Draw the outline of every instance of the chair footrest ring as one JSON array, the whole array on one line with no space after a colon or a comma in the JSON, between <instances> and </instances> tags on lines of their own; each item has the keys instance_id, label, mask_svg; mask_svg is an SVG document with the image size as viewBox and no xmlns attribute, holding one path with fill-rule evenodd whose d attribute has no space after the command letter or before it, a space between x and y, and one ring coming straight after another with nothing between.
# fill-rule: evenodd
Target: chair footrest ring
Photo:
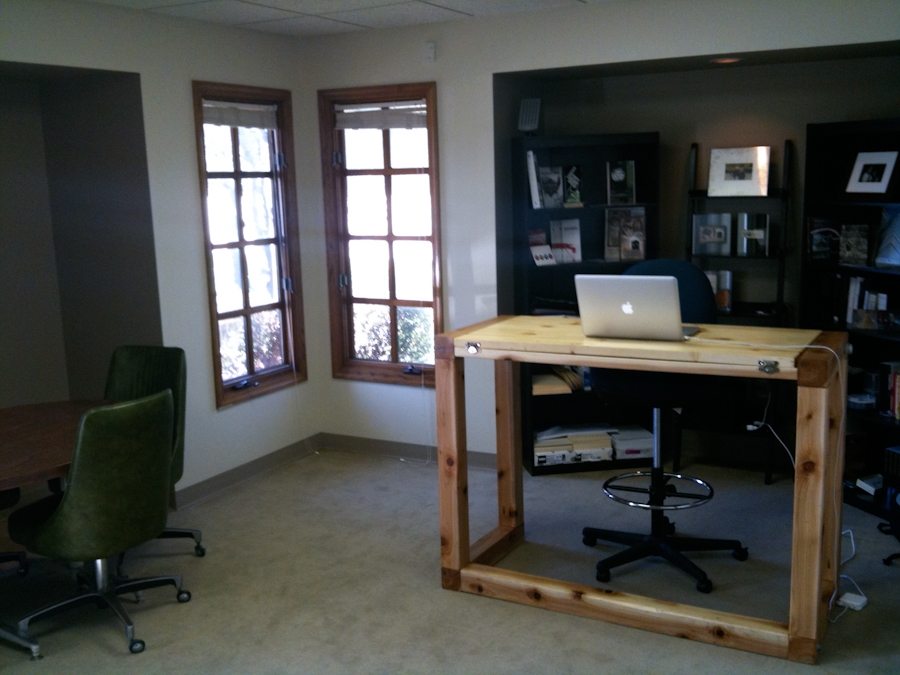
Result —
<instances>
[{"instance_id":1,"label":"chair footrest ring","mask_svg":"<svg viewBox=\"0 0 900 675\"><path fill-rule=\"evenodd\" d=\"M705 504L713 498L714 492L712 486L699 478L683 474L673 473L664 473L658 474L661 478L660 484L654 485L652 472L640 471L617 475L606 480L603 485L603 490L606 495L617 502L633 507L658 510L675 510L691 508ZM643 501L638 495L645 495ZM650 479L649 485L644 479ZM678 485L688 486L683 488Z\"/></svg>"}]
</instances>

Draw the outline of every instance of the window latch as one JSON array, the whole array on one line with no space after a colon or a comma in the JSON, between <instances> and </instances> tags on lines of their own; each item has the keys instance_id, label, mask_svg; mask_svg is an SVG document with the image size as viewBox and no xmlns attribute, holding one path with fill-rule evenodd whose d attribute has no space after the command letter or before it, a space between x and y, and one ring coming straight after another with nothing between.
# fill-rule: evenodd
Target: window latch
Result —
<instances>
[{"instance_id":1,"label":"window latch","mask_svg":"<svg viewBox=\"0 0 900 675\"><path fill-rule=\"evenodd\" d=\"M334 166L338 166L342 165L342 153L339 151L333 151L333 157L332 161Z\"/></svg>"},{"instance_id":2,"label":"window latch","mask_svg":"<svg viewBox=\"0 0 900 675\"><path fill-rule=\"evenodd\" d=\"M231 390L241 390L255 387L259 386L259 382L245 379L231 386Z\"/></svg>"},{"instance_id":3,"label":"window latch","mask_svg":"<svg viewBox=\"0 0 900 675\"><path fill-rule=\"evenodd\" d=\"M282 280L282 285L285 292L289 293L293 293L293 288L292 279L289 277L284 277Z\"/></svg>"},{"instance_id":4,"label":"window latch","mask_svg":"<svg viewBox=\"0 0 900 675\"><path fill-rule=\"evenodd\" d=\"M283 152L276 152L276 163L279 168L287 168L287 163L285 159L285 156Z\"/></svg>"},{"instance_id":5,"label":"window latch","mask_svg":"<svg viewBox=\"0 0 900 675\"><path fill-rule=\"evenodd\" d=\"M402 373L408 375L422 375L422 370L413 366L412 364L408 364L403 370Z\"/></svg>"},{"instance_id":6,"label":"window latch","mask_svg":"<svg viewBox=\"0 0 900 675\"><path fill-rule=\"evenodd\" d=\"M347 274L338 274L338 290L341 291L349 286L349 278Z\"/></svg>"}]
</instances>

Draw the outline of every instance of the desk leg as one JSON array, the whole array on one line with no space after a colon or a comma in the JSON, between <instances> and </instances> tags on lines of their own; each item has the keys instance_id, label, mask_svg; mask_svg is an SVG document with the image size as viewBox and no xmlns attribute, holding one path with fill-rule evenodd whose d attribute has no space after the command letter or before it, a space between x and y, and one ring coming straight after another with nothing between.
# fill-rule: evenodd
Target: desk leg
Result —
<instances>
[{"instance_id":1,"label":"desk leg","mask_svg":"<svg viewBox=\"0 0 900 675\"><path fill-rule=\"evenodd\" d=\"M840 488L843 465L843 441L842 437L843 394L836 370L825 387L819 388L798 386L796 457L794 499L790 609L789 618L789 659L810 663L816 662L818 648L827 626L828 603L836 586L839 561L839 533L842 506Z\"/></svg>"},{"instance_id":2,"label":"desk leg","mask_svg":"<svg viewBox=\"0 0 900 675\"><path fill-rule=\"evenodd\" d=\"M464 360L452 356L448 358L437 358L435 365L436 389L440 527L442 582L444 588L459 590L461 585L460 571L470 563L469 534L465 393L463 380Z\"/></svg>"}]
</instances>

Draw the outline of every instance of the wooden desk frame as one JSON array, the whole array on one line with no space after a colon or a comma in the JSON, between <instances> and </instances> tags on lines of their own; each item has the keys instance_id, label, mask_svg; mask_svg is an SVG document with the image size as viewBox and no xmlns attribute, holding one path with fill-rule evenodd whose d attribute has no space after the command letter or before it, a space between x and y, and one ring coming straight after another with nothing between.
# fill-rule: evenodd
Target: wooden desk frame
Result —
<instances>
[{"instance_id":1,"label":"wooden desk frame","mask_svg":"<svg viewBox=\"0 0 900 675\"><path fill-rule=\"evenodd\" d=\"M502 317L438 336L436 344L436 380L442 587L602 620L661 633L813 664L825 632L829 601L836 587L839 567L841 490L843 459L843 421L847 365L846 334L822 332L815 341L840 355L840 362L824 349L804 349L795 360L796 368L784 368L770 376L751 366L641 360L579 354L575 347L566 353L486 348L475 353L465 351L464 335L509 319ZM492 566L524 540L519 362L551 363L631 369L707 373L743 377L797 380L797 420L789 623L749 617L501 569ZM494 359L497 436L498 526L473 544L469 534L465 405L463 379L465 357Z\"/></svg>"}]
</instances>

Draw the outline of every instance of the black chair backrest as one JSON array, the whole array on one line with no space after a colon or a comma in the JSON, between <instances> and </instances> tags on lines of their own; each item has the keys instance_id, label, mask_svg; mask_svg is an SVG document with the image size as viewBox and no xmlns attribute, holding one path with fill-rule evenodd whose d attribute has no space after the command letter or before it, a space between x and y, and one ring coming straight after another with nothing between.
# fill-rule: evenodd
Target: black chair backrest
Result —
<instances>
[{"instance_id":1,"label":"black chair backrest","mask_svg":"<svg viewBox=\"0 0 900 675\"><path fill-rule=\"evenodd\" d=\"M682 321L686 323L716 323L717 316L716 301L709 281L704 272L689 262L676 259L654 259L640 262L628 268L624 273L625 275L674 276L678 282Z\"/></svg>"},{"instance_id":2,"label":"black chair backrest","mask_svg":"<svg viewBox=\"0 0 900 675\"><path fill-rule=\"evenodd\" d=\"M168 389L172 392L174 408L172 486L183 476L186 383L186 361L184 352L181 348L156 346L120 346L114 351L109 368L104 398L109 401L125 401L144 397Z\"/></svg>"},{"instance_id":3,"label":"black chair backrest","mask_svg":"<svg viewBox=\"0 0 900 675\"><path fill-rule=\"evenodd\" d=\"M173 402L171 392L166 390L144 398L95 408L87 412L81 421L66 490L57 508L28 543L28 549L40 554L72 561L97 560L117 555L141 543L154 539L166 526L172 455Z\"/></svg>"}]
</instances>

